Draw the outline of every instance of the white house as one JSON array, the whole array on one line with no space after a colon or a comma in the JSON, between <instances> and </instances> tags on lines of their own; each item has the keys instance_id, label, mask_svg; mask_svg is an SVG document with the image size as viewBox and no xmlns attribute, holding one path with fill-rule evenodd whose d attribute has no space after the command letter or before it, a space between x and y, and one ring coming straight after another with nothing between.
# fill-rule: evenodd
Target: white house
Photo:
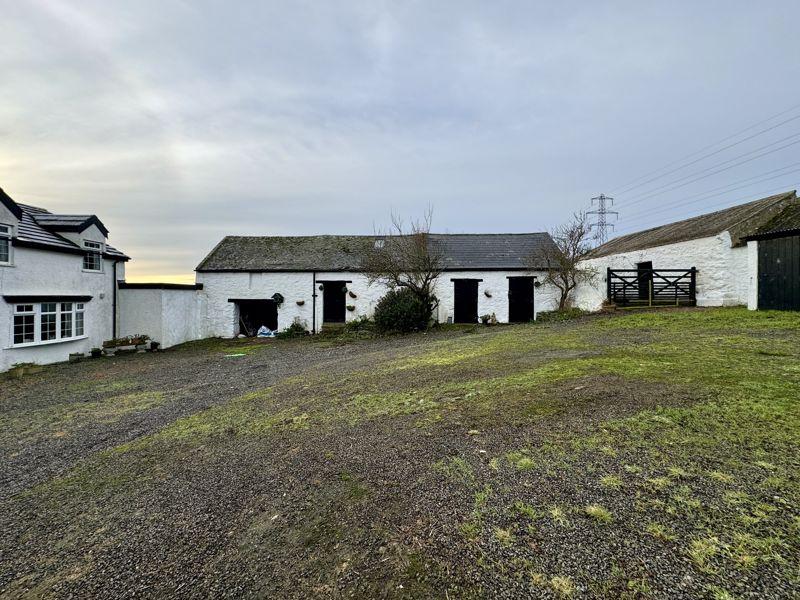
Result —
<instances>
[{"instance_id":1,"label":"white house","mask_svg":"<svg viewBox=\"0 0 800 600\"><path fill-rule=\"evenodd\" d=\"M204 337L232 337L242 332L251 334L261 325L280 330L298 321L314 333L324 326L345 322L372 314L377 303L387 290L383 284L371 284L360 268L366 245L383 243L374 236L326 236L291 237L225 237L196 268L196 280L205 299ZM444 272L437 281L435 293L439 301L436 317L440 322L477 322L481 315L492 314L501 322L528 321L533 317L534 303L537 311L552 310L556 305L554 292L536 283L544 277L544 267L530 264L530 257L538 254L543 247L551 247L554 243L547 233L520 234L430 234L429 239L443 256Z\"/></svg>"},{"instance_id":2,"label":"white house","mask_svg":"<svg viewBox=\"0 0 800 600\"><path fill-rule=\"evenodd\" d=\"M0 189L0 329L0 373L19 363L49 363L67 360L71 353L85 353L116 335L117 280L124 279L124 267L128 257L107 243L108 230L95 215L71 215L53 214L44 209L17 203Z\"/></svg>"},{"instance_id":3,"label":"white house","mask_svg":"<svg viewBox=\"0 0 800 600\"><path fill-rule=\"evenodd\" d=\"M590 311L598 310L609 295L608 269L613 270L614 283L618 283L617 275L635 283L627 289L644 301L665 287L659 283L659 269L667 276L669 270L688 271L694 267L696 271L695 299L698 306L746 305L755 308L758 291L758 256L755 242L748 244L747 238L784 211L798 204L796 192L791 191L755 201L654 228L618 237L595 249L584 265L597 271L596 281L581 284L575 291L574 299L577 306ZM689 278L687 274L682 290L688 292ZM664 295L669 296L670 288L665 290Z\"/></svg>"}]
</instances>

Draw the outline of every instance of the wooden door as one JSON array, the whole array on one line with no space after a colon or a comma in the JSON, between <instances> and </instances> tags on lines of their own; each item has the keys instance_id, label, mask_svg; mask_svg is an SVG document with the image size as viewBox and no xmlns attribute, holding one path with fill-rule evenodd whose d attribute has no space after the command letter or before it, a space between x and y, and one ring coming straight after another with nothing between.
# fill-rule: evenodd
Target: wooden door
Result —
<instances>
[{"instance_id":1,"label":"wooden door","mask_svg":"<svg viewBox=\"0 0 800 600\"><path fill-rule=\"evenodd\" d=\"M800 310L800 235L779 238L762 240L758 241L758 309L795 310Z\"/></svg>"},{"instance_id":2,"label":"wooden door","mask_svg":"<svg viewBox=\"0 0 800 600\"><path fill-rule=\"evenodd\" d=\"M509 303L509 322L528 322L532 320L534 315L533 305L534 297L534 282L533 277L520 276L520 277L508 277L509 287L508 295Z\"/></svg>"},{"instance_id":3,"label":"wooden door","mask_svg":"<svg viewBox=\"0 0 800 600\"><path fill-rule=\"evenodd\" d=\"M343 281L325 281L323 285L323 323L344 323L346 319L346 287L347 283Z\"/></svg>"},{"instance_id":4,"label":"wooden door","mask_svg":"<svg viewBox=\"0 0 800 600\"><path fill-rule=\"evenodd\" d=\"M454 286L454 323L476 323L478 319L478 280L470 279L461 279L459 280L453 280Z\"/></svg>"}]
</instances>

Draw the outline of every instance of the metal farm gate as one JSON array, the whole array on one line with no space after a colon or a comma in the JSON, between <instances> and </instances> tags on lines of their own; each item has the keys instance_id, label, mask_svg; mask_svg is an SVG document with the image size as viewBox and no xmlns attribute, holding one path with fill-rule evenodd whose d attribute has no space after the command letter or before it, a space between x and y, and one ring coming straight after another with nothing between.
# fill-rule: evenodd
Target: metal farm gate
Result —
<instances>
[{"instance_id":1,"label":"metal farm gate","mask_svg":"<svg viewBox=\"0 0 800 600\"><path fill-rule=\"evenodd\" d=\"M621 306L696 306L696 267L688 269L651 269L643 268L624 270L608 268L607 273L607 296L609 301Z\"/></svg>"}]
</instances>

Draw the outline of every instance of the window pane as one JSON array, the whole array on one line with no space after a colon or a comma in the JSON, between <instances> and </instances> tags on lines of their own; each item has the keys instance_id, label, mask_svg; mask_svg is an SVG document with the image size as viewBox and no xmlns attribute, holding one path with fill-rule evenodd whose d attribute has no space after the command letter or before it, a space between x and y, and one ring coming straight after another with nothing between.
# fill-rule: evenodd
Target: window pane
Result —
<instances>
[{"instance_id":1,"label":"window pane","mask_svg":"<svg viewBox=\"0 0 800 600\"><path fill-rule=\"evenodd\" d=\"M73 337L72 322L72 312L61 312L61 338L66 338Z\"/></svg>"},{"instance_id":2,"label":"window pane","mask_svg":"<svg viewBox=\"0 0 800 600\"><path fill-rule=\"evenodd\" d=\"M72 309L72 303L62 303L61 306L61 311L63 312L70 311L71 313Z\"/></svg>"},{"instance_id":3,"label":"window pane","mask_svg":"<svg viewBox=\"0 0 800 600\"><path fill-rule=\"evenodd\" d=\"M46 341L56 339L56 314L51 313L41 315L41 340Z\"/></svg>"},{"instance_id":4,"label":"window pane","mask_svg":"<svg viewBox=\"0 0 800 600\"><path fill-rule=\"evenodd\" d=\"M14 344L18 344L34 342L34 315L14 315Z\"/></svg>"},{"instance_id":5,"label":"window pane","mask_svg":"<svg viewBox=\"0 0 800 600\"><path fill-rule=\"evenodd\" d=\"M101 271L101 259L100 254L92 252L85 254L83 261L83 269L88 270Z\"/></svg>"},{"instance_id":6,"label":"window pane","mask_svg":"<svg viewBox=\"0 0 800 600\"><path fill-rule=\"evenodd\" d=\"M0 238L0 262L6 263L10 261L10 241L6 238Z\"/></svg>"},{"instance_id":7,"label":"window pane","mask_svg":"<svg viewBox=\"0 0 800 600\"><path fill-rule=\"evenodd\" d=\"M16 311L17 313L28 312L33 312L33 305L17 305L16 307Z\"/></svg>"},{"instance_id":8,"label":"window pane","mask_svg":"<svg viewBox=\"0 0 800 600\"><path fill-rule=\"evenodd\" d=\"M84 303L77 303L76 306L76 310L80 311L84 310Z\"/></svg>"},{"instance_id":9,"label":"window pane","mask_svg":"<svg viewBox=\"0 0 800 600\"><path fill-rule=\"evenodd\" d=\"M77 312L75 315L75 336L80 336L84 335L84 312Z\"/></svg>"},{"instance_id":10,"label":"window pane","mask_svg":"<svg viewBox=\"0 0 800 600\"><path fill-rule=\"evenodd\" d=\"M56 303L45 303L41 305L41 312L44 313L55 313L56 311Z\"/></svg>"},{"instance_id":11,"label":"window pane","mask_svg":"<svg viewBox=\"0 0 800 600\"><path fill-rule=\"evenodd\" d=\"M11 226L9 225L4 224L0 224L0 235L6 236L10 236L11 234Z\"/></svg>"}]
</instances>

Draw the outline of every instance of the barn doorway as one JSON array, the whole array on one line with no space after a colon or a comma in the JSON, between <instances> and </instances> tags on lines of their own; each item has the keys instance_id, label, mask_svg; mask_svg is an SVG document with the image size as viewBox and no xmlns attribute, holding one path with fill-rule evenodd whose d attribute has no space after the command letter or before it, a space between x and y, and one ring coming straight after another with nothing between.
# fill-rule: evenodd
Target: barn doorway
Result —
<instances>
[{"instance_id":1,"label":"barn doorway","mask_svg":"<svg viewBox=\"0 0 800 600\"><path fill-rule=\"evenodd\" d=\"M478 284L480 280L476 279L454 279L454 319L454 323L476 323L478 320Z\"/></svg>"},{"instance_id":2,"label":"barn doorway","mask_svg":"<svg viewBox=\"0 0 800 600\"><path fill-rule=\"evenodd\" d=\"M648 300L650 297L653 278L653 266L652 261L643 262L637 263L637 274L638 284L639 300Z\"/></svg>"},{"instance_id":3,"label":"barn doorway","mask_svg":"<svg viewBox=\"0 0 800 600\"><path fill-rule=\"evenodd\" d=\"M239 318L238 327L239 333L250 337L256 335L260 327L265 326L271 330L277 330L278 326L278 314L277 303L272 299L258 300L233 300L238 308Z\"/></svg>"},{"instance_id":4,"label":"barn doorway","mask_svg":"<svg viewBox=\"0 0 800 600\"><path fill-rule=\"evenodd\" d=\"M531 276L508 277L509 289L508 293L509 305L509 322L515 323L528 322L532 320L534 316L534 278Z\"/></svg>"},{"instance_id":5,"label":"barn doorway","mask_svg":"<svg viewBox=\"0 0 800 600\"><path fill-rule=\"evenodd\" d=\"M325 281L323 284L323 323L344 323L346 320L346 305L347 281Z\"/></svg>"},{"instance_id":6,"label":"barn doorway","mask_svg":"<svg viewBox=\"0 0 800 600\"><path fill-rule=\"evenodd\" d=\"M787 310L800 310L800 235L770 239L763 239L758 241L758 309Z\"/></svg>"}]
</instances>

